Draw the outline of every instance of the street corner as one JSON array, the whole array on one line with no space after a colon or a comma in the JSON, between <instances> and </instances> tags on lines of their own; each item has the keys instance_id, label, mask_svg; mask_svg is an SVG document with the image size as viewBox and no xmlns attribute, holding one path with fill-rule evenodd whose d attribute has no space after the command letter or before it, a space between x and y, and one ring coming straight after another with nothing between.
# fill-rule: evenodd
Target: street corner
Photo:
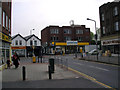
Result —
<instances>
[{"instance_id":1,"label":"street corner","mask_svg":"<svg viewBox=\"0 0 120 90\"><path fill-rule=\"evenodd\" d=\"M53 79L65 79L78 78L82 76L70 70L65 66L59 65L60 66L56 65L55 66L55 71L53 75Z\"/></svg>"}]
</instances>

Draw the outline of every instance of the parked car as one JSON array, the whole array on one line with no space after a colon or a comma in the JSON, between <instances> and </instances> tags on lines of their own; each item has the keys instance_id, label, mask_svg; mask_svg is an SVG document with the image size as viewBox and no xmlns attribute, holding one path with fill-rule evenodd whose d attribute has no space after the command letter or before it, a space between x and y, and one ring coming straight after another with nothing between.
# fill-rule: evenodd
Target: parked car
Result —
<instances>
[{"instance_id":1,"label":"parked car","mask_svg":"<svg viewBox=\"0 0 120 90\"><path fill-rule=\"evenodd\" d=\"M87 53L91 55L95 55L99 54L99 50L98 53L96 49L94 49L89 52Z\"/></svg>"}]
</instances>

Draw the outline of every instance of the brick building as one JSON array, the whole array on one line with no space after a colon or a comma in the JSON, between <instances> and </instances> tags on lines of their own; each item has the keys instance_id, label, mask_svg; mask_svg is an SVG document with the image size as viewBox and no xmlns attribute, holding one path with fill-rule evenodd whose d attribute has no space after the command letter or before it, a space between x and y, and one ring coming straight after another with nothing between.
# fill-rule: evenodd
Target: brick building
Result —
<instances>
[{"instance_id":1,"label":"brick building","mask_svg":"<svg viewBox=\"0 0 120 90\"><path fill-rule=\"evenodd\" d=\"M12 3L10 2L1 2L0 0L0 65L4 65L5 64L7 59L10 59L10 51L11 37L11 9Z\"/></svg>"},{"instance_id":2,"label":"brick building","mask_svg":"<svg viewBox=\"0 0 120 90\"><path fill-rule=\"evenodd\" d=\"M90 37L90 28L86 28L85 25L74 25L70 26L61 26L63 27L55 26L49 26L45 28L41 31L41 35L42 45L45 49L45 52L48 53L55 53L55 52L57 48L61 48L61 50L65 53L74 53L75 51L80 52L80 48L84 49L85 44L86 45L89 45Z\"/></svg>"},{"instance_id":3,"label":"brick building","mask_svg":"<svg viewBox=\"0 0 120 90\"><path fill-rule=\"evenodd\" d=\"M116 54L120 53L120 49L119 51L120 45L120 0L117 1L119 2L110 2L106 3L99 7L100 22L101 32L101 39L102 49L104 53L106 50L110 50L112 54Z\"/></svg>"}]
</instances>

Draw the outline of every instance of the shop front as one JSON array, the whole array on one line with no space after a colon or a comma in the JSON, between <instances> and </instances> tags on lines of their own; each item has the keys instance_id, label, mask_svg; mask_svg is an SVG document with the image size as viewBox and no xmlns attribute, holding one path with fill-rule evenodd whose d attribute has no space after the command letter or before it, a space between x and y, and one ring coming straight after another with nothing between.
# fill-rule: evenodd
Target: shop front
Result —
<instances>
[{"instance_id":1,"label":"shop front","mask_svg":"<svg viewBox=\"0 0 120 90\"><path fill-rule=\"evenodd\" d=\"M81 52L81 47L84 52L85 46L85 45L89 45L89 42L84 42L72 41L68 41L66 42L52 42L51 44L50 51L52 54L56 54L54 53L58 51L57 50L58 47L62 49L58 49L60 50L64 53L66 54L79 53Z\"/></svg>"},{"instance_id":2,"label":"shop front","mask_svg":"<svg viewBox=\"0 0 120 90\"><path fill-rule=\"evenodd\" d=\"M111 50L109 51L113 54L119 54L120 52L120 38L116 39L108 40L105 40L101 41L103 53L104 52L108 50Z\"/></svg>"},{"instance_id":3,"label":"shop front","mask_svg":"<svg viewBox=\"0 0 120 90\"><path fill-rule=\"evenodd\" d=\"M6 64L7 59L11 60L11 56L10 58L11 54L10 52L11 48L10 46L11 42L11 37L8 36L0 32L0 66L4 64Z\"/></svg>"}]
</instances>

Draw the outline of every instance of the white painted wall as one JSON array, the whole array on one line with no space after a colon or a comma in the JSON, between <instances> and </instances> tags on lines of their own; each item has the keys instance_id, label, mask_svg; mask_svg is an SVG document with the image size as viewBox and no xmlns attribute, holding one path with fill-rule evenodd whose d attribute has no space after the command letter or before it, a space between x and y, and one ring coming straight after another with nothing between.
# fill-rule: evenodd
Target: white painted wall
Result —
<instances>
[{"instance_id":1,"label":"white painted wall","mask_svg":"<svg viewBox=\"0 0 120 90\"><path fill-rule=\"evenodd\" d=\"M12 46L16 46L15 44L15 41L18 40L18 45L17 46L22 46L26 46L26 42L22 37L18 36L16 37L12 40ZM19 41L21 40L22 41L22 45L19 45Z\"/></svg>"},{"instance_id":2,"label":"white painted wall","mask_svg":"<svg viewBox=\"0 0 120 90\"><path fill-rule=\"evenodd\" d=\"M30 40L34 41L33 42L33 46L34 44L35 39L37 42L37 46L41 46L41 41L34 36L33 36L27 41L27 45L25 46L30 46Z\"/></svg>"}]
</instances>

